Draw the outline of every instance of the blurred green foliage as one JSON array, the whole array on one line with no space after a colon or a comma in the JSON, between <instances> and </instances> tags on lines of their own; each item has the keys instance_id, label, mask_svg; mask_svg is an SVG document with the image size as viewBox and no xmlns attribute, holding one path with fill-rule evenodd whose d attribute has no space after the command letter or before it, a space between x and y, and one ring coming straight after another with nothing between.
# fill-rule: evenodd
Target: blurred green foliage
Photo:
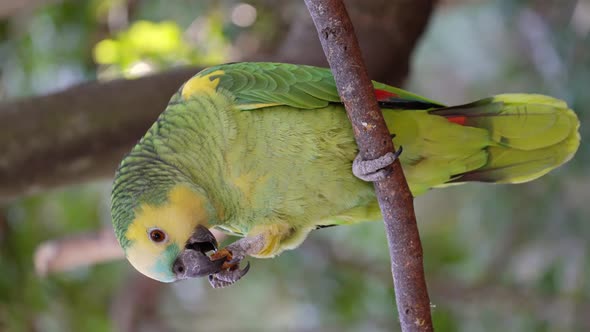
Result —
<instances>
[{"instance_id":1,"label":"blurred green foliage","mask_svg":"<svg viewBox=\"0 0 590 332\"><path fill-rule=\"evenodd\" d=\"M0 96L16 97L49 92L64 88L82 80L90 78L95 70L95 65L89 59L89 50L93 43L92 35L99 25L93 14L96 7L92 1L69 1L59 5L48 6L34 13L5 20L0 23L0 69L2 74L0 85Z\"/></svg>"},{"instance_id":2,"label":"blurred green foliage","mask_svg":"<svg viewBox=\"0 0 590 332\"><path fill-rule=\"evenodd\" d=\"M106 331L112 329L108 317L111 294L117 290L124 276L122 266L117 264L103 265L77 270L72 273L53 275L47 278L38 278L33 268L33 255L37 246L44 241L57 237L82 231L91 231L101 226L100 210L107 211L105 197L107 186L90 185L75 189L23 200L9 206L3 212L5 218L2 224L2 238L0 242L0 261L3 267L0 276L0 327L5 331L27 331L31 330L48 331Z\"/></svg>"},{"instance_id":3,"label":"blurred green foliage","mask_svg":"<svg viewBox=\"0 0 590 332\"><path fill-rule=\"evenodd\" d=\"M430 192L416 200L436 331L587 331L590 326L586 313L590 308L590 172L590 150L584 144L590 137L589 115L590 57L590 8L587 1L505 1L492 2L476 1L450 1L439 8L414 55L409 89L445 103L459 103L502 92L541 92L566 99L581 118L582 145L576 157L564 167L532 183L513 186L473 184ZM290 330L389 331L396 325L387 246L381 222L330 228L314 232L302 247L272 260L253 260L251 273L235 287L212 291L204 279L158 286L157 296L139 300L152 303L135 304L134 326L140 331L251 330ZM227 61L237 40L246 32L264 40L279 33L273 30L271 12L260 9L256 23L246 30L231 24L231 12L237 1L86 1L65 1L0 21L0 96L8 98L45 93L82 81L143 74L146 65L150 71L191 63L203 64ZM0 210L0 329L4 331L108 331L121 325L121 314L112 308L130 296L130 290L143 279L124 261L77 269L41 278L33 272L33 252L41 242L80 232L94 231L111 223L108 209L109 183L82 185L15 201Z\"/></svg>"},{"instance_id":4,"label":"blurred green foliage","mask_svg":"<svg viewBox=\"0 0 590 332\"><path fill-rule=\"evenodd\" d=\"M193 49L182 40L182 33L180 28L176 23L168 21L159 23L154 23L147 21L139 21L132 24L128 30L122 32L114 39L106 39L99 42L94 49L94 59L99 64L116 64L123 68L131 66L133 64L146 58L155 60L161 63L161 66L169 66L180 61L185 60L190 63L195 56Z\"/></svg>"},{"instance_id":5,"label":"blurred green foliage","mask_svg":"<svg viewBox=\"0 0 590 332\"><path fill-rule=\"evenodd\" d=\"M172 66L187 65L198 63L204 65L224 62L228 42L224 35L217 15L209 15L207 21L208 34L206 41L209 46L198 48L187 42L180 27L175 22L167 21L156 23L142 20L135 22L127 29L117 34L116 38L100 40L94 48L94 58L97 64L106 65L111 65L110 69L116 73L123 72L126 77L142 76L151 71L165 69Z\"/></svg>"}]
</instances>

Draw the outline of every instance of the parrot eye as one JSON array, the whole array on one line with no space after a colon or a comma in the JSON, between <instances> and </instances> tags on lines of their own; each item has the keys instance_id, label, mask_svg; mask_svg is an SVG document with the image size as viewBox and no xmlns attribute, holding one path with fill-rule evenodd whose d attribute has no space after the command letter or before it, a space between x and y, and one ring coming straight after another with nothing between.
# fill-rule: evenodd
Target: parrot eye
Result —
<instances>
[{"instance_id":1,"label":"parrot eye","mask_svg":"<svg viewBox=\"0 0 590 332\"><path fill-rule=\"evenodd\" d=\"M166 240L166 233L159 229L152 229L151 231L150 229L149 236L150 240L156 243L160 243Z\"/></svg>"}]
</instances>

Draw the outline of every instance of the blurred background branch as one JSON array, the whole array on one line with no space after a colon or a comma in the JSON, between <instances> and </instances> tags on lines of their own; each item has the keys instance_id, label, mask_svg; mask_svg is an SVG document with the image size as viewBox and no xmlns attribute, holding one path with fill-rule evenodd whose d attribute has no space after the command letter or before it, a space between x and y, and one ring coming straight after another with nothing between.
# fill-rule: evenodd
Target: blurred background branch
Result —
<instances>
[{"instance_id":1,"label":"blurred background branch","mask_svg":"<svg viewBox=\"0 0 590 332\"><path fill-rule=\"evenodd\" d=\"M112 230L108 228L95 233L87 233L62 239L57 239L48 241L41 244L37 249L34 256L35 270L40 276L45 277L49 273L53 273L71 270L81 267L90 266L96 264L124 258L124 254L115 237Z\"/></svg>"},{"instance_id":2,"label":"blurred background branch","mask_svg":"<svg viewBox=\"0 0 590 332\"><path fill-rule=\"evenodd\" d=\"M195 69L178 69L137 79L87 83L41 97L30 97L0 104L0 184L0 202L53 188L112 176L119 160L143 134L164 108L173 92L188 78L199 71ZM399 2L380 1L349 0L352 18L362 39L363 50L373 78L400 84L408 73L409 56L420 34L424 29L432 8L432 1L419 0L415 5L403 8ZM298 10L283 40L271 54L251 54L247 56L235 56L234 60L257 60L324 65L325 61L312 23L306 12ZM281 2L272 2L276 6L288 6ZM97 48L96 56L101 54L103 48ZM133 69L145 62L139 62Z\"/></svg>"},{"instance_id":3,"label":"blurred background branch","mask_svg":"<svg viewBox=\"0 0 590 332\"><path fill-rule=\"evenodd\" d=\"M54 239L41 243L36 249L34 257L35 270L38 275L45 277L49 274L70 271L80 268L108 262L115 260L120 260L124 259L124 254L111 227L107 227L96 232L71 235L64 238ZM213 228L212 232L220 243L226 239L227 235Z\"/></svg>"},{"instance_id":4,"label":"blurred background branch","mask_svg":"<svg viewBox=\"0 0 590 332\"><path fill-rule=\"evenodd\" d=\"M2 147L0 165L0 200L7 200L60 186L69 185L113 176L116 168L121 159L145 132L165 107L169 98L178 88L180 84L197 72L197 69L179 69L132 80L120 79L103 83L97 82L87 83L45 96L34 97L0 104L0 140Z\"/></svg>"},{"instance_id":5,"label":"blurred background branch","mask_svg":"<svg viewBox=\"0 0 590 332\"><path fill-rule=\"evenodd\" d=\"M0 3L0 19L1 19L20 14L24 12L29 12L33 11L39 7L45 5L62 1L60 0L5 0Z\"/></svg>"}]
</instances>

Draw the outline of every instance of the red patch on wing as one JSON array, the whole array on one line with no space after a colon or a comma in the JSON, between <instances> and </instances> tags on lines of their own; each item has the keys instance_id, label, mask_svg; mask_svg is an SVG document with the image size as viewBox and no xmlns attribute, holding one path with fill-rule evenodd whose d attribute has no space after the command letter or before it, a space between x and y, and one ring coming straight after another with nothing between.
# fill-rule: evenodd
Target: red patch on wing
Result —
<instances>
[{"instance_id":1,"label":"red patch on wing","mask_svg":"<svg viewBox=\"0 0 590 332\"><path fill-rule=\"evenodd\" d=\"M379 101L383 101L387 100L391 98L396 98L400 97L396 94L388 91L378 89L374 89L374 93L377 100Z\"/></svg>"},{"instance_id":2,"label":"red patch on wing","mask_svg":"<svg viewBox=\"0 0 590 332\"><path fill-rule=\"evenodd\" d=\"M448 116L450 117L446 117L448 121L462 126L465 125L467 118L468 117L462 116Z\"/></svg>"}]
</instances>

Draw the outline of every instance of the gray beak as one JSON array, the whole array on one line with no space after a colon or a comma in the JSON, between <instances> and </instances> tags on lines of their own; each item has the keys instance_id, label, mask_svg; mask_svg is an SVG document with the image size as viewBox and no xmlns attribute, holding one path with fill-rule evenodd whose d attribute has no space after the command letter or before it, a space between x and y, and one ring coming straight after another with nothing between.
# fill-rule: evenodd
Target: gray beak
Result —
<instances>
[{"instance_id":1,"label":"gray beak","mask_svg":"<svg viewBox=\"0 0 590 332\"><path fill-rule=\"evenodd\" d=\"M207 256L207 252L217 250L218 244L214 236L206 227L200 225L195 228L193 233L187 242L184 249L179 254L173 265L173 270L177 280L206 276L220 272L225 259L213 261Z\"/></svg>"}]
</instances>

